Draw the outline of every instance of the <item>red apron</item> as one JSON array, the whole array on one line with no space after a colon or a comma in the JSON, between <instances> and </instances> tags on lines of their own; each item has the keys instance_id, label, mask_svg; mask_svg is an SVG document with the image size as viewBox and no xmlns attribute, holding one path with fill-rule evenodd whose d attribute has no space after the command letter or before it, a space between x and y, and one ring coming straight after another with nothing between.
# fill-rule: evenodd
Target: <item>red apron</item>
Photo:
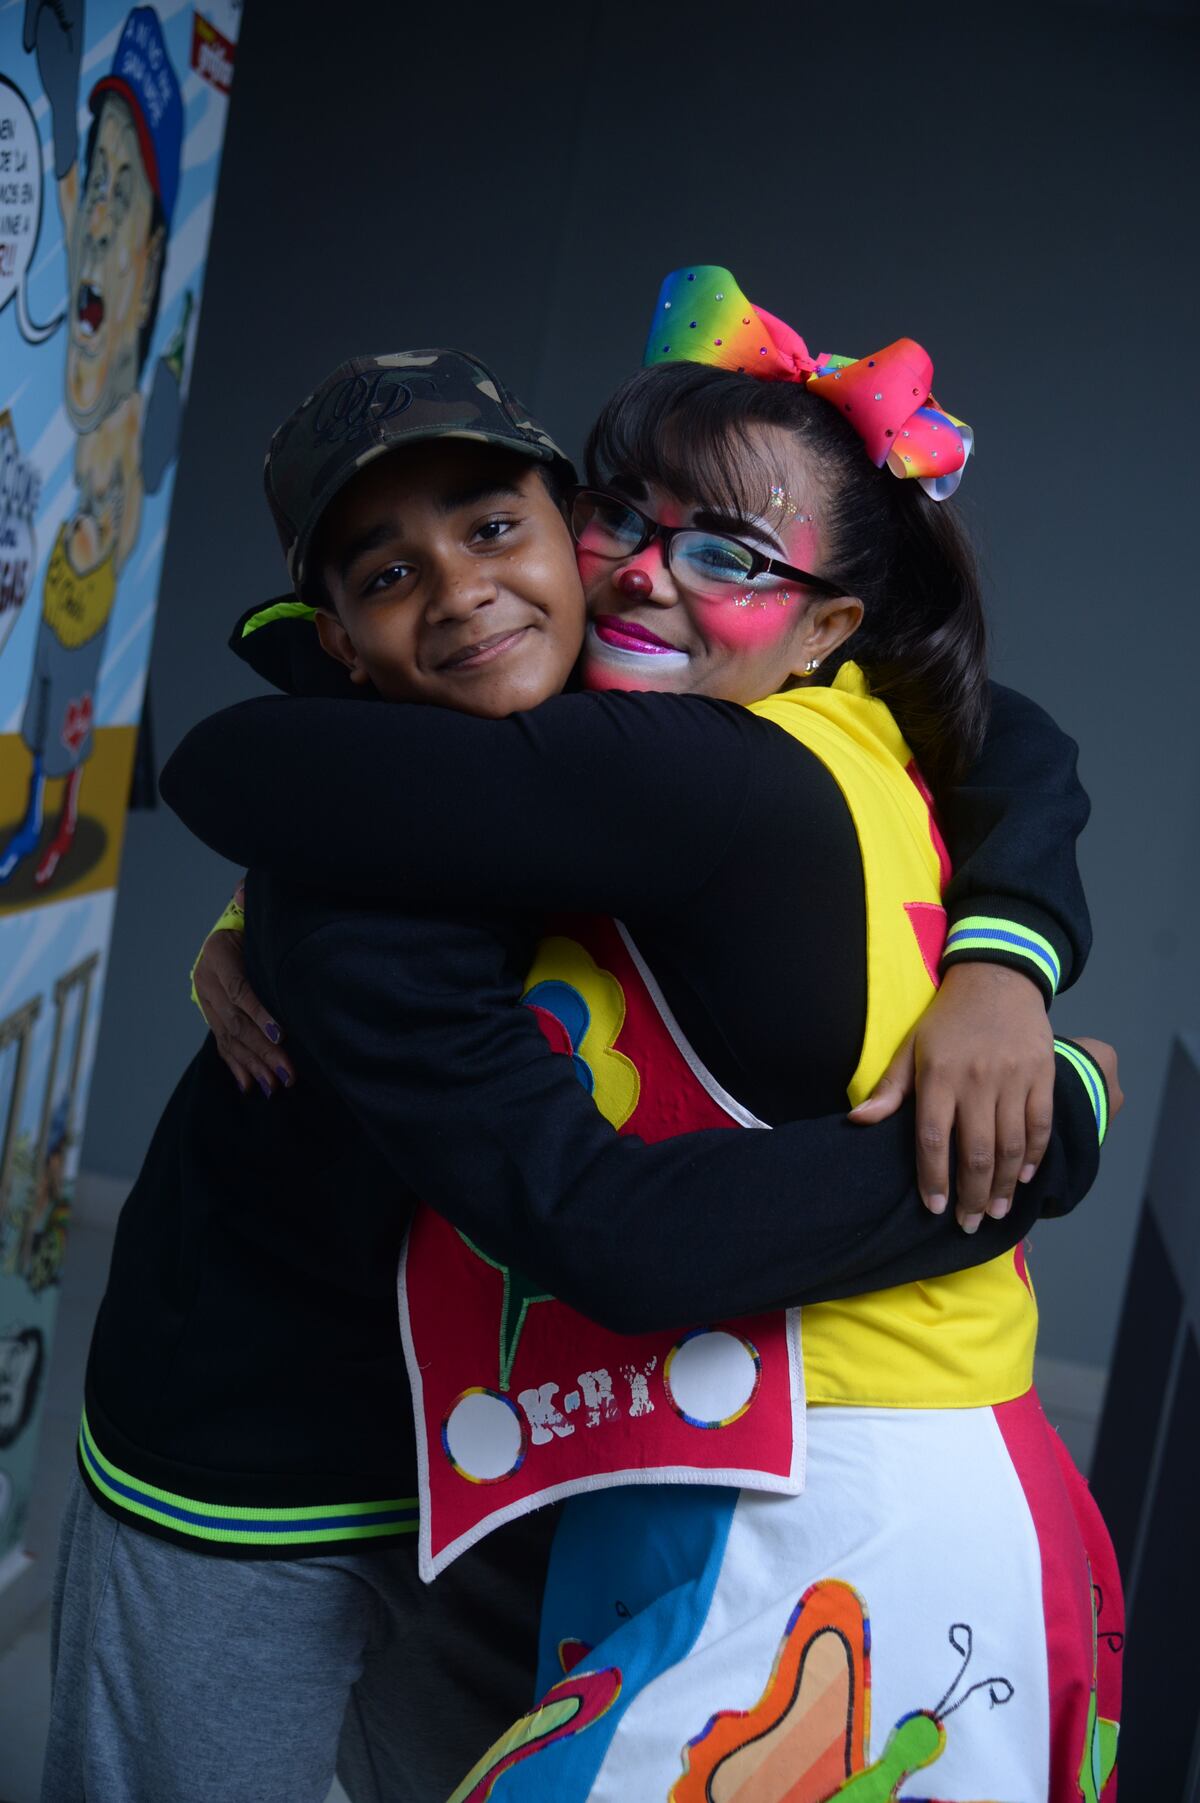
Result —
<instances>
[{"instance_id":1,"label":"red apron","mask_svg":"<svg viewBox=\"0 0 1200 1803\"><path fill-rule=\"evenodd\" d=\"M795 1494L803 1488L805 1424L798 1309L634 1336L607 1331L479 1250L437 1213L420 1207L409 1234L398 1277L401 1324L414 1404L420 1483L420 1565L426 1582L491 1530L553 1500L619 1484L701 1483ZM543 942L525 998L554 1049L573 1059L580 1081L614 1125L650 1143L703 1127L762 1126L721 1089L685 1042L652 978L622 928L604 918L573 918L564 933Z\"/></svg>"}]
</instances>

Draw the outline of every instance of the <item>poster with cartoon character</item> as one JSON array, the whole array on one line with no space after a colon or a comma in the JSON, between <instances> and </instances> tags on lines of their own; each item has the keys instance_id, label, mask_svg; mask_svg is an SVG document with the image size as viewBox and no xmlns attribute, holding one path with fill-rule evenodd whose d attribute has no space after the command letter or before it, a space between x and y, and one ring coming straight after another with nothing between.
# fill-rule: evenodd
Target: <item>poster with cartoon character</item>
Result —
<instances>
[{"instance_id":1,"label":"poster with cartoon character","mask_svg":"<svg viewBox=\"0 0 1200 1803\"><path fill-rule=\"evenodd\" d=\"M235 60L241 0L166 1L129 8L128 0L17 0L0 11L0 1382L6 1321L34 1333L48 1356L69 1220L166 532ZM36 1435L36 1396L3 1451L6 1507L0 1523L0 1567L19 1539Z\"/></svg>"}]
</instances>

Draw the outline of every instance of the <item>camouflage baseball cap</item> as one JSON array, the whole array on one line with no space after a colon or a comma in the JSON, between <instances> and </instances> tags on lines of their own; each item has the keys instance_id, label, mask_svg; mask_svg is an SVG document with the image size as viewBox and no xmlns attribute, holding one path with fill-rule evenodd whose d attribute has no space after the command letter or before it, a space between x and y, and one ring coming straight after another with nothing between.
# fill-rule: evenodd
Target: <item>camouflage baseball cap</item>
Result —
<instances>
[{"instance_id":1,"label":"camouflage baseball cap","mask_svg":"<svg viewBox=\"0 0 1200 1803\"><path fill-rule=\"evenodd\" d=\"M550 436L535 423L509 389L476 357L456 349L428 349L354 358L338 366L273 434L264 470L266 492L296 593L300 594L307 574L305 564L317 522L339 491L371 460L409 443L437 437L452 437L500 445L536 461L557 465L573 481L574 467Z\"/></svg>"}]
</instances>

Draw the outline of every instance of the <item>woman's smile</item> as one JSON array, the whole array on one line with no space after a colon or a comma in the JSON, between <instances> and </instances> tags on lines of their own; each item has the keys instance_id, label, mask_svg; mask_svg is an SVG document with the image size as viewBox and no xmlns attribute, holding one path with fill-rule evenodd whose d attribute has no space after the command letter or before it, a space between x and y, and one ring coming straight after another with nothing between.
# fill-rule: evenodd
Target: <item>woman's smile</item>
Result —
<instances>
[{"instance_id":1,"label":"woman's smile","mask_svg":"<svg viewBox=\"0 0 1200 1803\"><path fill-rule=\"evenodd\" d=\"M610 615L600 615L593 622L595 633L604 644L644 654L661 655L680 651L681 647L665 640L639 621Z\"/></svg>"},{"instance_id":2,"label":"woman's smile","mask_svg":"<svg viewBox=\"0 0 1200 1803\"><path fill-rule=\"evenodd\" d=\"M609 615L588 624L584 654L589 667L588 687L604 686L603 673L606 668L610 674L667 676L686 671L691 661L689 653L655 639L634 622L623 622ZM622 686L618 680L611 686Z\"/></svg>"}]
</instances>

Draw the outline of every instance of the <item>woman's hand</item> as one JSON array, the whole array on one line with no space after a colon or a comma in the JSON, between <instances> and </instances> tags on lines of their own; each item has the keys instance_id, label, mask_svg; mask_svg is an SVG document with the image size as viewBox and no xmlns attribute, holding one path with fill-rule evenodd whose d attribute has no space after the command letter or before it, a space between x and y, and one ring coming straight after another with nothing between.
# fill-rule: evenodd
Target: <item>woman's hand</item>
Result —
<instances>
[{"instance_id":1,"label":"woman's hand","mask_svg":"<svg viewBox=\"0 0 1200 1803\"><path fill-rule=\"evenodd\" d=\"M957 1218L966 1232L975 1232L984 1213L1000 1219L1010 1208L1015 1184L1032 1178L1045 1152L1052 1126L1055 1061L1053 1034L1040 991L1030 979L1003 966L979 962L951 966L932 1002L866 1101L851 1112L851 1120L868 1125L890 1116L915 1086L918 1185L926 1205L934 1214L944 1212L949 1192L949 1149L952 1129L957 1147ZM1111 1060L1115 1080L1115 1053L1104 1047Z\"/></svg>"},{"instance_id":2,"label":"woman's hand","mask_svg":"<svg viewBox=\"0 0 1200 1803\"><path fill-rule=\"evenodd\" d=\"M213 1035L221 1057L245 1095L255 1081L268 1098L280 1086L290 1088L295 1081L295 1071L287 1054L280 1049L282 1033L249 984L245 971L244 933L227 927L207 936L192 977L201 1011Z\"/></svg>"}]
</instances>

